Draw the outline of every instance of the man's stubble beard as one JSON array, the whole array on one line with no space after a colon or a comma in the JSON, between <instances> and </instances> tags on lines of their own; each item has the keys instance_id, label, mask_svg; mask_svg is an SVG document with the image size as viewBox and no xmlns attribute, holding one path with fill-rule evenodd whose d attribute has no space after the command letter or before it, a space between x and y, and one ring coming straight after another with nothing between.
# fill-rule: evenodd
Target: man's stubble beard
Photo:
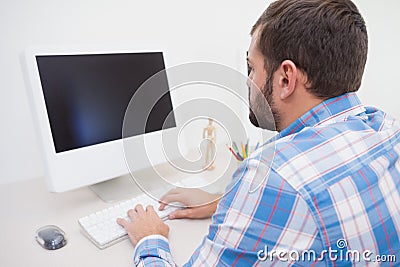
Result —
<instances>
[{"instance_id":1,"label":"man's stubble beard","mask_svg":"<svg viewBox=\"0 0 400 267\"><path fill-rule=\"evenodd\" d=\"M280 120L280 116L273 99L273 74L268 76L268 78L265 84L261 90L255 88L253 89L249 88L249 100L250 104L249 117L251 123L255 126L264 129L268 130L275 131L279 130ZM250 95L252 90L256 90L257 98L256 96L254 100L253 104Z\"/></svg>"}]
</instances>

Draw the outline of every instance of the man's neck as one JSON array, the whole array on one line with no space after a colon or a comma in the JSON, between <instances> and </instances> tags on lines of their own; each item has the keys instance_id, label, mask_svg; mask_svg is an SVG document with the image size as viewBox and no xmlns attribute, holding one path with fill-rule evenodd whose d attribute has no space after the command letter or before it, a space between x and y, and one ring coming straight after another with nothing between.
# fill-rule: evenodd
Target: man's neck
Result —
<instances>
[{"instance_id":1,"label":"man's neck","mask_svg":"<svg viewBox=\"0 0 400 267\"><path fill-rule=\"evenodd\" d=\"M317 98L315 97L305 96L301 98L299 97L291 100L290 103L285 104L283 108L284 111L283 114L280 114L280 122L278 126L278 132L282 131L283 130L289 126L299 118L307 112L324 101L326 99Z\"/></svg>"}]
</instances>

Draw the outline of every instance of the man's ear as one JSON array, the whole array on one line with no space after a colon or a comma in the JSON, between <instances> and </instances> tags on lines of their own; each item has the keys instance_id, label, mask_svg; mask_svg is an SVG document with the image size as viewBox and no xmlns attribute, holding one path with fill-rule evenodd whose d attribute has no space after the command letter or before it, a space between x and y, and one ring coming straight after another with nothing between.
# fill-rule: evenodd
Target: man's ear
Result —
<instances>
[{"instance_id":1,"label":"man's ear","mask_svg":"<svg viewBox=\"0 0 400 267\"><path fill-rule=\"evenodd\" d=\"M290 60L286 60L281 63L281 64L278 70L279 76L279 81L278 81L280 89L280 93L279 96L281 100L284 100L291 96L295 90L298 72L296 65Z\"/></svg>"}]
</instances>

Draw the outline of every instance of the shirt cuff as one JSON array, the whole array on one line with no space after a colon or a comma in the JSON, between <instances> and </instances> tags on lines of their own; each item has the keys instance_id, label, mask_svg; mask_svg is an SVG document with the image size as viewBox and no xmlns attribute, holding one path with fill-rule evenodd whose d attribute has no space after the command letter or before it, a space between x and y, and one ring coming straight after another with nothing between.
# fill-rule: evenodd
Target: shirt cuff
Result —
<instances>
[{"instance_id":1,"label":"shirt cuff","mask_svg":"<svg viewBox=\"0 0 400 267\"><path fill-rule=\"evenodd\" d=\"M145 237L140 240L139 241L136 245L134 249L134 255L136 255L138 248L146 241L152 239L160 239L165 242L168 243L168 239L167 238L163 236L158 234L153 234L155 235L150 235Z\"/></svg>"},{"instance_id":2,"label":"shirt cuff","mask_svg":"<svg viewBox=\"0 0 400 267\"><path fill-rule=\"evenodd\" d=\"M160 260L168 262L172 267L174 264L170 250L169 246L168 239L161 235L151 235L143 238L137 243L134 249L134 260L136 267L141 262L145 260L147 261L151 259L151 261L156 260L156 261Z\"/></svg>"}]
</instances>

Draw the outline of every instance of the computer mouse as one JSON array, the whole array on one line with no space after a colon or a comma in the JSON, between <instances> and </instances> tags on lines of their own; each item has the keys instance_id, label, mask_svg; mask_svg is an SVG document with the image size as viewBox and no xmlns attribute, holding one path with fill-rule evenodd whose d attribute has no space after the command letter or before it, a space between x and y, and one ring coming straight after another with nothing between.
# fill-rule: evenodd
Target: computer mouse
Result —
<instances>
[{"instance_id":1,"label":"computer mouse","mask_svg":"<svg viewBox=\"0 0 400 267\"><path fill-rule=\"evenodd\" d=\"M48 225L38 229L36 233L36 241L44 248L48 250L55 250L63 247L67 244L67 240L64 231L62 230L58 227L54 225Z\"/></svg>"}]
</instances>

